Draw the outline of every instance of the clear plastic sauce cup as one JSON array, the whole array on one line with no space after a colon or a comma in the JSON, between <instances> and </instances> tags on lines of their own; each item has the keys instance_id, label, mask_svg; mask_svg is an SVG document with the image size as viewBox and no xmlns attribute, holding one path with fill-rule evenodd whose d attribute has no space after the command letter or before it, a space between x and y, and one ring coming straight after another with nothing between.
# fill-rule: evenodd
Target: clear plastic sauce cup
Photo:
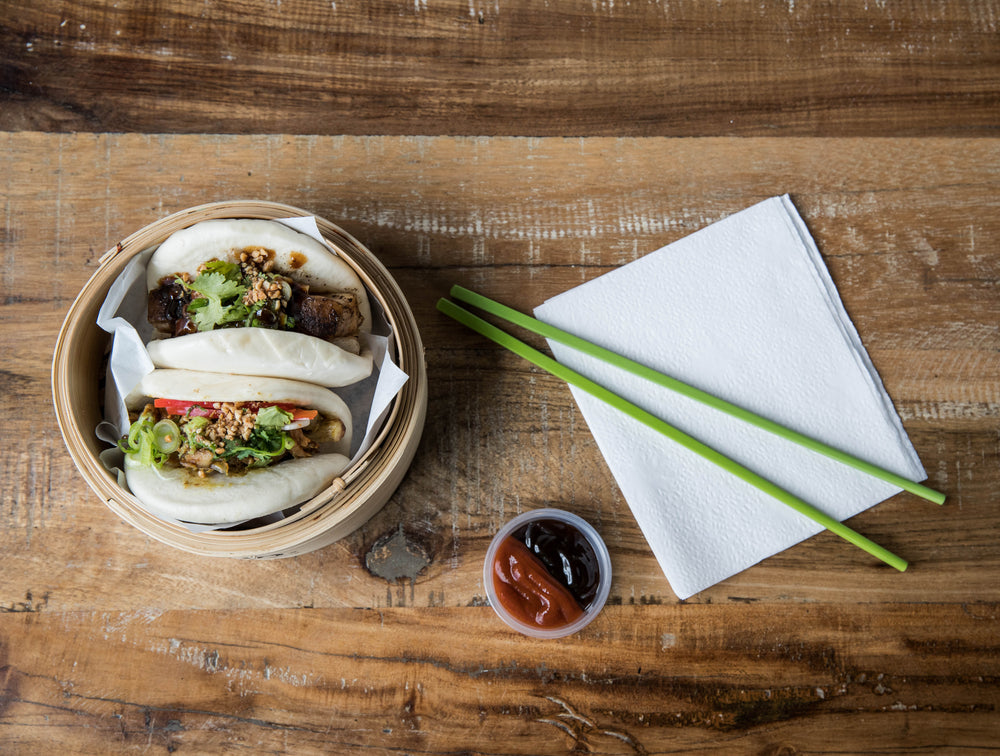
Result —
<instances>
[{"instance_id":1,"label":"clear plastic sauce cup","mask_svg":"<svg viewBox=\"0 0 1000 756\"><path fill-rule=\"evenodd\" d=\"M560 509L545 508L521 514L508 522L496 535L488 548L484 564L484 586L491 605L499 617L512 628L528 636L540 638L557 638L576 633L590 623L601 611L609 594L612 574L610 556L606 545L595 529L581 517Z\"/></svg>"}]
</instances>

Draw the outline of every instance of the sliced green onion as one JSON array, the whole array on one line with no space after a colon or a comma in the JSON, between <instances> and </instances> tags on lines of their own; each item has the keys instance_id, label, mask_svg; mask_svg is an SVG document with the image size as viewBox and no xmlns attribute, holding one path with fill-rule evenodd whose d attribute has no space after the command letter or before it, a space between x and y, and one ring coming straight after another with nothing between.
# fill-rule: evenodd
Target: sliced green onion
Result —
<instances>
[{"instance_id":1,"label":"sliced green onion","mask_svg":"<svg viewBox=\"0 0 1000 756\"><path fill-rule=\"evenodd\" d=\"M138 448L140 438L144 425L144 421L141 416L138 420L131 424L127 438L127 444L133 451Z\"/></svg>"},{"instance_id":2,"label":"sliced green onion","mask_svg":"<svg viewBox=\"0 0 1000 756\"><path fill-rule=\"evenodd\" d=\"M149 427L144 427L141 432L138 458L140 463L144 466L149 466L153 464L154 460L154 446Z\"/></svg>"},{"instance_id":3,"label":"sliced green onion","mask_svg":"<svg viewBox=\"0 0 1000 756\"><path fill-rule=\"evenodd\" d=\"M155 424L152 430L153 436L157 449L164 454L169 454L177 450L180 445L180 430L175 422L169 419L163 419Z\"/></svg>"}]
</instances>

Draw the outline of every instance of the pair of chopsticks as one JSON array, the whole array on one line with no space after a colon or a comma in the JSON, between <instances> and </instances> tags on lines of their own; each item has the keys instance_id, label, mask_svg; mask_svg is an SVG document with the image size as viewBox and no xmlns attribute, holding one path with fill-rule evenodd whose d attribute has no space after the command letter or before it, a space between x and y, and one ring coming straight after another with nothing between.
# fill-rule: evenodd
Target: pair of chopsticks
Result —
<instances>
[{"instance_id":1,"label":"pair of chopsticks","mask_svg":"<svg viewBox=\"0 0 1000 756\"><path fill-rule=\"evenodd\" d=\"M908 565L906 561L856 532L839 521L707 445L539 351L451 301L441 298L436 309L555 376L619 410L778 500L837 535L898 570L904 572ZM611 351L457 285L449 290L452 297L515 325L596 358L788 440L880 479L937 504L942 504L946 498L943 494L797 432Z\"/></svg>"}]
</instances>

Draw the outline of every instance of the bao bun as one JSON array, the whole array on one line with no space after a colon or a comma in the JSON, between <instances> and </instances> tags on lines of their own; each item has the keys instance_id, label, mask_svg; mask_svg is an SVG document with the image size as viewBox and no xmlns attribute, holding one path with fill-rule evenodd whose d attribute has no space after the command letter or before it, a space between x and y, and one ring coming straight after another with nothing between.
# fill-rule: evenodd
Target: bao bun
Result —
<instances>
[{"instance_id":1,"label":"bao bun","mask_svg":"<svg viewBox=\"0 0 1000 756\"><path fill-rule=\"evenodd\" d=\"M206 402L238 401L290 403L303 408L316 409L323 418L337 417L346 425L344 438L310 457L288 459L266 467L231 476L216 474L200 477L189 469L165 465L161 468L141 466L129 453L125 455L125 477L131 492L154 514L187 522L213 524L239 522L281 511L315 497L348 467L352 422L350 412L343 400L331 391L313 384L297 381L181 370L155 370L145 376L126 398L128 408L136 412L155 397Z\"/></svg>"},{"instance_id":2,"label":"bao bun","mask_svg":"<svg viewBox=\"0 0 1000 756\"><path fill-rule=\"evenodd\" d=\"M153 363L157 368L167 368L217 370L239 374L282 377L332 387L346 386L368 377L372 370L372 356L369 350L354 354L331 343L306 334L260 328L225 328L152 341L145 346Z\"/></svg>"},{"instance_id":3,"label":"bao bun","mask_svg":"<svg viewBox=\"0 0 1000 756\"><path fill-rule=\"evenodd\" d=\"M310 293L322 295L346 291L355 295L361 317L360 334L370 333L372 325L371 308L366 289L354 270L322 243L277 221L254 219L220 219L200 222L170 235L151 256L146 271L147 292L156 289L164 277L182 273L197 277L199 266L212 259L237 262L239 252L249 248L264 248L274 253L274 271L309 287ZM291 378L333 387L345 386L371 375L372 353L361 344L361 354L356 354L329 341L296 332L246 327L232 327L154 340L146 346L156 367L213 371Z\"/></svg>"},{"instance_id":4,"label":"bao bun","mask_svg":"<svg viewBox=\"0 0 1000 756\"><path fill-rule=\"evenodd\" d=\"M347 290L358 297L364 321L370 331L371 315L366 290L354 270L322 243L279 222L259 219L221 219L203 221L171 234L153 254L147 266L146 282L148 291L155 289L164 276L187 272L193 277L197 275L199 266L210 259L231 260L232 254L247 248L262 247L275 252L275 270L308 286L313 293L323 294Z\"/></svg>"}]
</instances>

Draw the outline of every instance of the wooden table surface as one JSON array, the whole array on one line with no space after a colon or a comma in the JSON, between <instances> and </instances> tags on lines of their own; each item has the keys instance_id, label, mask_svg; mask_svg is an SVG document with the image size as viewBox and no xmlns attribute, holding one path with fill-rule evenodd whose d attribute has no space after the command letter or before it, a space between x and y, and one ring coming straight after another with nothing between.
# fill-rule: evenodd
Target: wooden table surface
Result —
<instances>
[{"instance_id":1,"label":"wooden table surface","mask_svg":"<svg viewBox=\"0 0 1000 756\"><path fill-rule=\"evenodd\" d=\"M3 259L0 317L0 529L0 752L18 754L234 753L551 754L976 754L1000 751L1000 2L780 2L446 0L394 2L263 0L151 3L0 0L0 237ZM120 521L88 488L66 451L53 415L49 374L54 341L70 303L116 241L173 211L215 200L245 198L292 203L343 226L371 249L396 277L414 311L426 349L430 393L426 429L409 473L383 510L349 537L304 557L256 562L198 558L163 545ZM912 562L902 575L826 532L681 602L663 577L566 387L437 314L433 304L457 281L524 310L770 196L788 192L813 233L842 298L944 506L901 494L851 519L849 525ZM549 504L579 512L599 529L610 548L615 572L609 605L589 628L565 640L533 641L505 629L486 603L480 569L490 536L510 515ZM404 565L393 575L369 556L387 549Z\"/></svg>"}]
</instances>

